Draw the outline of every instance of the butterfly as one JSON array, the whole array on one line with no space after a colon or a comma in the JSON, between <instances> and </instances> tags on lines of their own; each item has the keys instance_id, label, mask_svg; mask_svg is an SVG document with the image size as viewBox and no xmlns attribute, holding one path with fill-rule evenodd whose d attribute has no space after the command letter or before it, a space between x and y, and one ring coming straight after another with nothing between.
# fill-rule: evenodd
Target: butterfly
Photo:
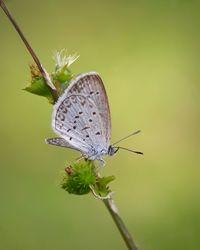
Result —
<instances>
[{"instance_id":1,"label":"butterfly","mask_svg":"<svg viewBox=\"0 0 200 250\"><path fill-rule=\"evenodd\" d=\"M116 147L110 144L111 128L111 120L108 99L103 82L98 73L93 72L77 75L70 83L68 87L58 100L54 107L52 118L52 126L55 133L59 135L59 137L46 139L46 143L58 146L74 149L80 151L84 158L91 160L98 160L104 162L103 156L108 155L112 156L117 152L119 148L126 149L121 147ZM137 153L142 153L140 152L127 149L128 150ZM137 131L132 134L138 133L140 131Z\"/></svg>"}]
</instances>

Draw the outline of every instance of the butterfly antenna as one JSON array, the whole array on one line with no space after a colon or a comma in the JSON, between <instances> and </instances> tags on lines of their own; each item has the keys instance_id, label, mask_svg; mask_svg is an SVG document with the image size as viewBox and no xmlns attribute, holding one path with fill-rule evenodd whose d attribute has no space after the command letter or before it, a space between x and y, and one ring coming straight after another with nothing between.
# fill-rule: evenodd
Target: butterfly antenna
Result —
<instances>
[{"instance_id":1,"label":"butterfly antenna","mask_svg":"<svg viewBox=\"0 0 200 250\"><path fill-rule=\"evenodd\" d=\"M120 147L116 147L120 149L121 149L134 153L143 155L143 152L132 150L128 148Z\"/></svg>"},{"instance_id":2,"label":"butterfly antenna","mask_svg":"<svg viewBox=\"0 0 200 250\"><path fill-rule=\"evenodd\" d=\"M45 69L42 65L39 59L36 54L32 48L30 44L27 40L25 36L18 25L13 17L7 7L3 1L4 0L0 0L0 5L6 15L13 25L15 29L21 38L26 47L31 55L36 64L42 75L46 81L47 84L50 89L51 92L55 99L56 101L58 97L57 95L57 92L55 87L51 81L49 75Z\"/></svg>"},{"instance_id":3,"label":"butterfly antenna","mask_svg":"<svg viewBox=\"0 0 200 250\"><path fill-rule=\"evenodd\" d=\"M141 130L138 130L132 133L127 136L126 136L123 138L119 140L113 144L112 143L113 146L126 139L141 132Z\"/></svg>"}]
</instances>

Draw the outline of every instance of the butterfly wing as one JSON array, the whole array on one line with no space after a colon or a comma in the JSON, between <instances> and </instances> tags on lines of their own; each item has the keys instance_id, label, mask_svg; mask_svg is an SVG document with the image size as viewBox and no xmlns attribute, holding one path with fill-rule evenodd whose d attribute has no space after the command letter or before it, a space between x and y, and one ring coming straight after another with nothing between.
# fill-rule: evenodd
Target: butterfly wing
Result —
<instances>
[{"instance_id":1,"label":"butterfly wing","mask_svg":"<svg viewBox=\"0 0 200 250\"><path fill-rule=\"evenodd\" d=\"M52 126L55 132L63 138L70 144L75 148L88 155L91 155L92 151L93 150L97 151L101 149L107 150L110 143L110 114L107 96L101 79L98 74L94 72L79 75L73 80L72 80L69 86L64 93L58 100L54 107L53 117L52 122Z\"/></svg>"}]
</instances>

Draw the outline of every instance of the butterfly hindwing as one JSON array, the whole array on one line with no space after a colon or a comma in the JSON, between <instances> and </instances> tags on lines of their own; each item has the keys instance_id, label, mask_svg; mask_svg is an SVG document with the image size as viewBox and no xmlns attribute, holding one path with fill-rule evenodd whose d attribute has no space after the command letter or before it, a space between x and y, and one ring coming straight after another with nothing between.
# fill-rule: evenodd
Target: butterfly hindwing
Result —
<instances>
[{"instance_id":1,"label":"butterfly hindwing","mask_svg":"<svg viewBox=\"0 0 200 250\"><path fill-rule=\"evenodd\" d=\"M64 139L59 137L54 137L56 138L47 138L45 141L47 144L54 145L56 146L69 148L73 149L78 150L78 149L74 147L70 144Z\"/></svg>"}]
</instances>

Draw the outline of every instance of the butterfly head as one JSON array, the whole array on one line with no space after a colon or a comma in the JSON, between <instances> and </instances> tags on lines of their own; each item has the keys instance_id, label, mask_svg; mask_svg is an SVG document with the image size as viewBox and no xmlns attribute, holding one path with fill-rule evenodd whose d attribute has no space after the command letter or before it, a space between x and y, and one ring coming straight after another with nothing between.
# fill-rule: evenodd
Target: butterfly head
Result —
<instances>
[{"instance_id":1,"label":"butterfly head","mask_svg":"<svg viewBox=\"0 0 200 250\"><path fill-rule=\"evenodd\" d=\"M119 147L113 147L111 144L108 149L108 155L112 156L113 155L119 150Z\"/></svg>"}]
</instances>

